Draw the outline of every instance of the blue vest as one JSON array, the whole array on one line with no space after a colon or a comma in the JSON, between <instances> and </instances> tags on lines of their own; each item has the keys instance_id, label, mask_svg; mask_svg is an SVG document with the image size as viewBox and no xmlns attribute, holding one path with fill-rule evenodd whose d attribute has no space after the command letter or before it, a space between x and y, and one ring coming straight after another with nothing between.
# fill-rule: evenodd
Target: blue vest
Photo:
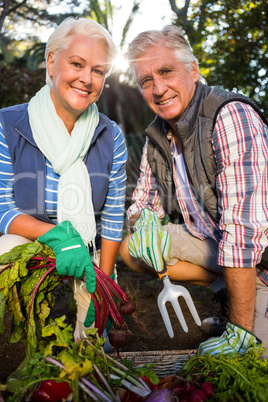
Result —
<instances>
[{"instance_id":1,"label":"blue vest","mask_svg":"<svg viewBox=\"0 0 268 402\"><path fill-rule=\"evenodd\" d=\"M35 143L29 123L28 110L27 112L28 104L23 104L2 109L0 112L0 117L6 141L8 145L14 171L14 194L17 205L22 212L45 222L51 222L45 209L45 192L46 172L45 157ZM104 115L100 113L100 120L93 137L92 142L84 160L88 170L90 177L92 189L92 198L95 214L97 229L97 235L96 244L98 249L100 239L101 229L100 214L105 202L109 184L109 177L111 170L113 161L114 141L114 129L111 121ZM79 176L76 181L79 183Z\"/></svg>"}]
</instances>

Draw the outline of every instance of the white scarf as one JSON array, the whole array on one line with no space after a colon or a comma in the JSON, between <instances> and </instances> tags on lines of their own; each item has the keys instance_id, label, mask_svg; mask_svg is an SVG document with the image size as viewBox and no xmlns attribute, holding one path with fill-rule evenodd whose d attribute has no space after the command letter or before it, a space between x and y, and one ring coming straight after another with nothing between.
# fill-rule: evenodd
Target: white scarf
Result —
<instances>
[{"instance_id":1,"label":"white scarf","mask_svg":"<svg viewBox=\"0 0 268 402\"><path fill-rule=\"evenodd\" d=\"M46 85L30 100L28 109L30 125L33 133L33 137L38 147L52 165L55 172L60 175L58 186L58 200L57 215L59 224L65 220L69 220L80 234L83 240L86 245L90 244L95 245L96 227L94 211L92 201L92 194L90 178L86 166L83 161L91 143L94 133L99 121L99 116L97 107L94 103L84 112L80 116L76 122L71 135L69 135L68 131L60 117L58 116L50 95L50 86Z\"/></svg>"}]
</instances>

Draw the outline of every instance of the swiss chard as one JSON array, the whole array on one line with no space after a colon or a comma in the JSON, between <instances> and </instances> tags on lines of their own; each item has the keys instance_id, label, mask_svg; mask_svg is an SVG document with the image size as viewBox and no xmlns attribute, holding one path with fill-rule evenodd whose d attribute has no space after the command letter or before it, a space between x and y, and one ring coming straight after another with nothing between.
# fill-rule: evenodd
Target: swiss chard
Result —
<instances>
[{"instance_id":1,"label":"swiss chard","mask_svg":"<svg viewBox=\"0 0 268 402\"><path fill-rule=\"evenodd\" d=\"M12 317L12 326L9 341L13 343L20 341L26 342L28 355L32 355L36 350L42 327L50 322L50 313L55 301L52 292L61 279L56 270L55 258L52 250L45 245L36 241L33 243L28 243L15 247L7 253L0 255L0 265L9 264L0 271L0 334L4 329L4 308L7 307ZM38 267L35 266L38 260Z\"/></svg>"},{"instance_id":2,"label":"swiss chard","mask_svg":"<svg viewBox=\"0 0 268 402\"><path fill-rule=\"evenodd\" d=\"M119 394L121 387L128 388L128 387L144 397L150 393L150 388L139 377L135 376L134 371L121 364L105 354L103 349L104 339L98 336L97 329L91 329L87 330L87 337L80 341L74 342L72 334L72 328L64 322L65 316L57 319L42 330L42 336L41 351L35 353L29 361L23 373L26 379L20 387L9 399L10 402L20 400L20 395L31 395L37 385L47 380L60 381L70 385L72 390L72 397L74 402L87 401L89 396L94 400L99 400L119 402L120 400Z\"/></svg>"}]
</instances>

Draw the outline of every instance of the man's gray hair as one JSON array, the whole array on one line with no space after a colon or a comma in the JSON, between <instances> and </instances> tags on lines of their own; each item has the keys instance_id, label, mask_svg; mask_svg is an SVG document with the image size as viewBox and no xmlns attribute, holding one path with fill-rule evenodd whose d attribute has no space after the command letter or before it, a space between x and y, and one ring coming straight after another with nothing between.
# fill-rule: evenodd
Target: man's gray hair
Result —
<instances>
[{"instance_id":1,"label":"man's gray hair","mask_svg":"<svg viewBox=\"0 0 268 402\"><path fill-rule=\"evenodd\" d=\"M198 61L194 55L191 47L188 41L185 37L182 30L178 27L174 25L167 25L161 30L151 30L145 31L141 33L130 43L128 51L128 61L135 79L136 79L135 70L135 64L136 60L142 56L149 48L156 46L160 44L175 51L178 60L184 64L187 71L191 71L194 61L198 66Z\"/></svg>"},{"instance_id":2,"label":"man's gray hair","mask_svg":"<svg viewBox=\"0 0 268 402\"><path fill-rule=\"evenodd\" d=\"M112 72L113 68L113 62L117 55L117 49L113 41L111 36L107 30L97 22L87 18L77 18L69 17L64 20L55 30L50 36L47 42L45 54L45 59L46 61L49 53L53 53L54 57L56 56L58 52L67 48L69 44L71 39L76 36L85 36L90 38L104 45L107 52L107 58L108 66L106 76L107 76ZM52 81L47 71L46 73L46 80L47 84L52 85Z\"/></svg>"}]
</instances>

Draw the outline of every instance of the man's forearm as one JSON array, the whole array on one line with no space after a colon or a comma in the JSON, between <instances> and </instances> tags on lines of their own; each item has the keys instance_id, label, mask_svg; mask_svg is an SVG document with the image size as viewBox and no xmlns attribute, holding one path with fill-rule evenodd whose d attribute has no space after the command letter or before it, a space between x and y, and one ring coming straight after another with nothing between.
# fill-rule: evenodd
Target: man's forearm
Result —
<instances>
[{"instance_id":1,"label":"man's forearm","mask_svg":"<svg viewBox=\"0 0 268 402\"><path fill-rule=\"evenodd\" d=\"M248 330L252 332L253 326L254 311L255 307L256 289L256 268L234 268L224 267L224 277L229 297L229 320L234 323L239 325Z\"/></svg>"}]
</instances>

